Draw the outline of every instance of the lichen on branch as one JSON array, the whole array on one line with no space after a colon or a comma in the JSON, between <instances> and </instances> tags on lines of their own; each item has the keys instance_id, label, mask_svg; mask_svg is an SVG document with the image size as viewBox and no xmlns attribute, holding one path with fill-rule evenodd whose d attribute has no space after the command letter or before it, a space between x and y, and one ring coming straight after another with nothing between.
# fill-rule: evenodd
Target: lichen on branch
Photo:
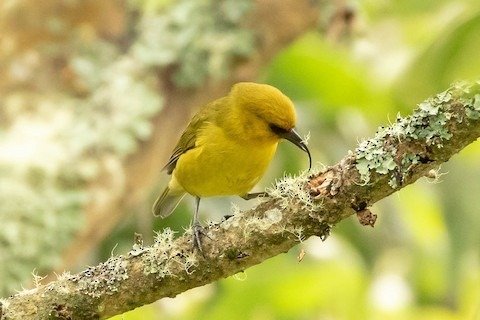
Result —
<instances>
[{"instance_id":1,"label":"lichen on branch","mask_svg":"<svg viewBox=\"0 0 480 320\"><path fill-rule=\"evenodd\" d=\"M464 121L478 120L480 116L480 95L478 91L478 83L472 86L466 83L457 83L447 90L434 96L419 104L417 109L413 115L403 118L399 116L394 124L388 127L380 127L373 139L364 141L355 149L356 161L356 167L360 174L362 183L368 184L370 180L370 173L373 171L379 174L386 174L390 176L389 184L393 189L402 184L404 179L409 175L409 171L417 164L434 161L428 158L428 151L433 148L442 149L444 142L452 138L457 123L460 124ZM403 147L404 151L400 159L398 151ZM415 141L419 141L422 145L413 145ZM405 144L411 149L404 149ZM392 143L390 139L398 140Z\"/></svg>"},{"instance_id":2,"label":"lichen on branch","mask_svg":"<svg viewBox=\"0 0 480 320\"><path fill-rule=\"evenodd\" d=\"M203 254L193 250L192 235L190 231L175 239L172 231L168 228L156 236L154 245L145 248L141 241L137 241L129 253L111 258L105 262L75 275L63 274L57 281L25 291L0 301L2 306L1 319L42 319L50 317L64 319L103 319L165 297L172 297L191 288L203 285L234 274L274 256L287 251L298 243L311 236L327 237L331 227L343 219L356 213L367 224L374 223L374 217L368 209L370 205L420 178L480 137L480 82L455 84L446 91L420 104L411 116L397 119L396 123L386 128L380 128L375 137L360 144L355 151L349 153L336 165L296 177L287 177L277 182L269 191L271 197L266 197L253 209L226 216L222 221L208 225L205 229Z\"/></svg>"}]
</instances>

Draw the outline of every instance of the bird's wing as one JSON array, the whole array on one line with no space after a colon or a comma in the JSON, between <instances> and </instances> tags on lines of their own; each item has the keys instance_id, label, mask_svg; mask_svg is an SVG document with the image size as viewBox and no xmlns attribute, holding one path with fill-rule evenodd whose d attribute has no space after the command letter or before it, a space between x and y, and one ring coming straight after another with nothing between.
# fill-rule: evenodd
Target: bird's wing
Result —
<instances>
[{"instance_id":1,"label":"bird's wing","mask_svg":"<svg viewBox=\"0 0 480 320\"><path fill-rule=\"evenodd\" d=\"M195 148L196 136L196 132L189 130L190 125L183 133L179 141L173 151L171 156L170 156L169 160L162 170L167 170L167 174L171 174L175 168L177 162L180 156L189 150Z\"/></svg>"},{"instance_id":2,"label":"bird's wing","mask_svg":"<svg viewBox=\"0 0 480 320\"><path fill-rule=\"evenodd\" d=\"M188 151L195 148L198 134L199 131L203 125L214 120L212 117L216 114L215 109L221 108L222 104L219 99L211 103L206 105L200 109L198 113L194 115L190 122L182 134L169 159L169 160L162 170L167 170L167 174L171 174L175 168L177 162L181 155L182 155Z\"/></svg>"}]
</instances>

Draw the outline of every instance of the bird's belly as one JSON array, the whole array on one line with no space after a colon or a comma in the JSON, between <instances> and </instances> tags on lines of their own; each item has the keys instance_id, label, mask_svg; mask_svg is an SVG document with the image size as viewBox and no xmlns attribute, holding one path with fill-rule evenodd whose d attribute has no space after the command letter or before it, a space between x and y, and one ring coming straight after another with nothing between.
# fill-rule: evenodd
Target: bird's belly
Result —
<instances>
[{"instance_id":1,"label":"bird's belly","mask_svg":"<svg viewBox=\"0 0 480 320\"><path fill-rule=\"evenodd\" d=\"M255 146L248 146L237 144L231 144L226 148L219 148L215 145L206 145L192 150L183 155L178 161L174 174L180 185L190 194L202 197L224 195L244 195L249 192L264 174L276 150L277 143L267 144L269 145Z\"/></svg>"}]
</instances>

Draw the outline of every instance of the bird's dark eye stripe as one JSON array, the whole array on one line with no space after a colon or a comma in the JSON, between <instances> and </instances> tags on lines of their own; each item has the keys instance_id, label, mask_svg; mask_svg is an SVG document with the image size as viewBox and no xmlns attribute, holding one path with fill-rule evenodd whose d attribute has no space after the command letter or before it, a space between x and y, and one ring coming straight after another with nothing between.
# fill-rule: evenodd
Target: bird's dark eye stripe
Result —
<instances>
[{"instance_id":1,"label":"bird's dark eye stripe","mask_svg":"<svg viewBox=\"0 0 480 320\"><path fill-rule=\"evenodd\" d=\"M271 131L278 135L285 134L289 132L290 130L280 127L272 123L268 126L270 126Z\"/></svg>"}]
</instances>

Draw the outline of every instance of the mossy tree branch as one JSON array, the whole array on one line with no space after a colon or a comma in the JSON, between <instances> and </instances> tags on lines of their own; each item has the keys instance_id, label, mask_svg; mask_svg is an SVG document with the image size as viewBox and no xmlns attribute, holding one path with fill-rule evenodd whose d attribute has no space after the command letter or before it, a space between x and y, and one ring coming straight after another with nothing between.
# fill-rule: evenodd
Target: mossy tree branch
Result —
<instances>
[{"instance_id":1,"label":"mossy tree branch","mask_svg":"<svg viewBox=\"0 0 480 320\"><path fill-rule=\"evenodd\" d=\"M104 263L74 275L62 275L58 280L18 294L2 301L2 319L45 319L49 318L72 319L102 319L166 297L173 297L182 292L234 274L274 256L287 251L299 242L311 236L327 237L332 226L356 212L362 223L371 224L374 220L368 206L424 176L432 173L432 169L440 165L480 136L480 83L455 85L446 91L420 104L411 116L397 119L396 123L386 128L380 128L375 137L362 143L337 164L322 171L280 181L269 192L270 196L251 210L240 212L216 224L205 227L204 254L192 250L192 236L191 231L176 239L169 229L158 235L153 246L145 248L139 241L127 255L113 257Z\"/></svg>"}]
</instances>

